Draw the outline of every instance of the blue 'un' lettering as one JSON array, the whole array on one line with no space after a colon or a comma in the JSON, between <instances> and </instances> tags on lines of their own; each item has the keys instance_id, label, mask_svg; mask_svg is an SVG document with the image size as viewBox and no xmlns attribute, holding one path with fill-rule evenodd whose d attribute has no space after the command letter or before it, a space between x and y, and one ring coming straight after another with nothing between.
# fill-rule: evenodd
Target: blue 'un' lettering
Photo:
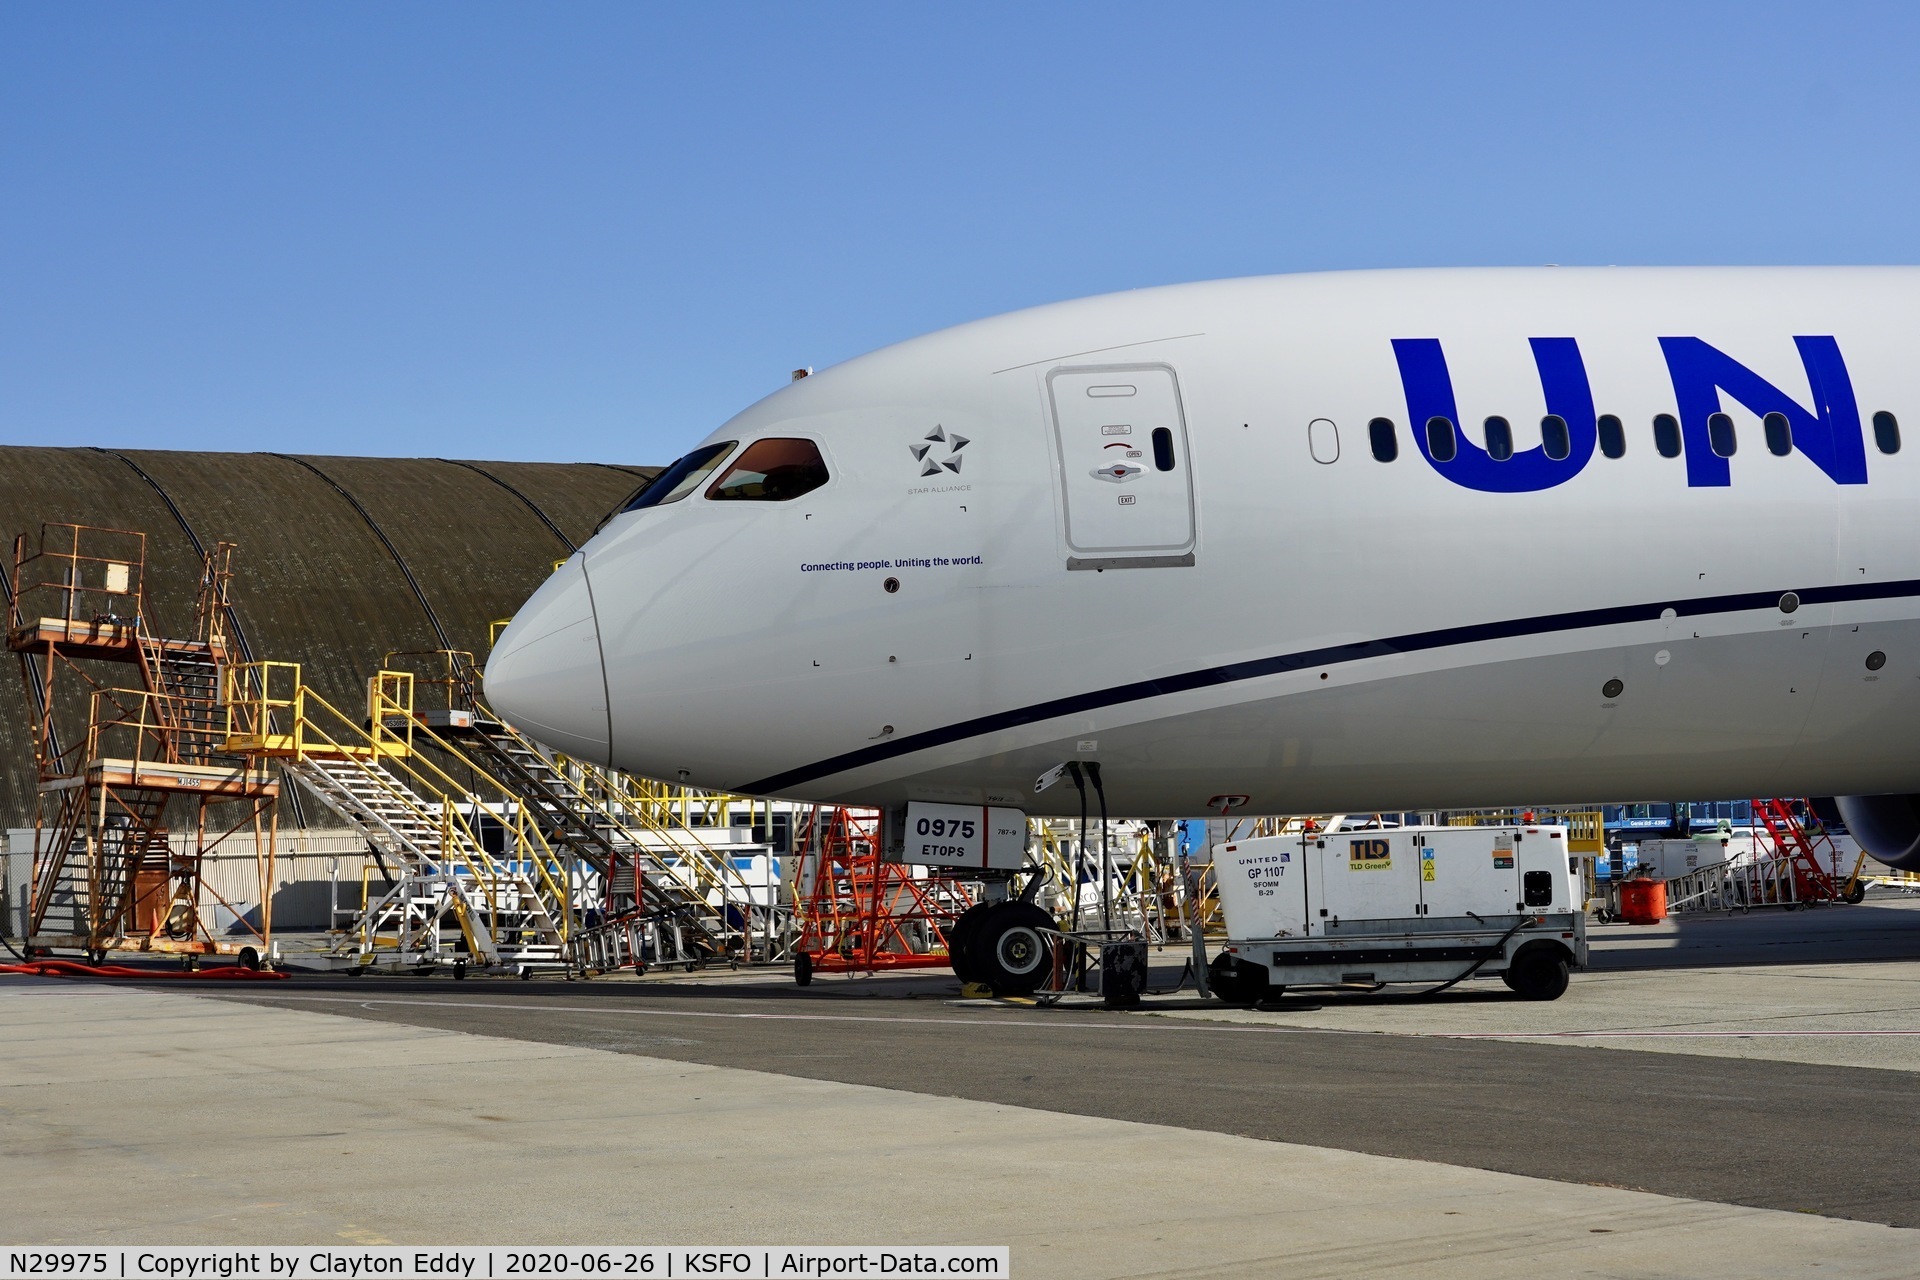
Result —
<instances>
[{"instance_id":1,"label":"blue 'un' lettering","mask_svg":"<svg viewBox=\"0 0 1920 1280\"><path fill-rule=\"evenodd\" d=\"M1422 455L1442 476L1463 487L1488 492L1523 492L1549 489L1572 479L1590 462L1596 443L1596 412L1589 382L1576 340L1569 338L1529 338L1548 410L1568 423L1570 450L1566 459L1550 459L1542 446L1514 453L1510 459L1498 461L1456 429L1457 453L1449 462L1437 461L1430 452L1424 424L1432 417L1444 417L1458 426L1460 422L1448 367L1438 338L1392 339L1407 404L1413 438Z\"/></svg>"},{"instance_id":2,"label":"blue 'un' lettering","mask_svg":"<svg viewBox=\"0 0 1920 1280\"><path fill-rule=\"evenodd\" d=\"M1730 485L1730 464L1711 450L1706 419L1721 408L1721 391L1758 416L1780 411L1790 421L1793 446L1837 484L1866 484L1868 479L1861 421L1848 371L1833 336L1796 336L1795 340L1815 402L1812 412L1755 373L1697 337L1663 337L1659 340L1669 368L1681 422L1689 487L1717 487Z\"/></svg>"},{"instance_id":3,"label":"blue 'un' lettering","mask_svg":"<svg viewBox=\"0 0 1920 1280\"><path fill-rule=\"evenodd\" d=\"M1754 372L1698 337L1660 337L1679 412L1688 487L1725 487L1731 483L1729 460L1712 452L1707 419L1721 409L1722 392L1757 416L1779 411L1789 420L1793 447L1837 484L1866 484L1868 479L1862 426L1851 379L1833 336L1798 336L1794 338L1815 402L1810 410ZM1529 338L1548 410L1568 423L1570 451L1565 459L1553 460L1538 446L1498 462L1463 434L1449 371L1439 339L1392 339L1416 447L1437 472L1462 487L1488 492L1524 492L1550 489L1578 475L1591 460L1596 441L1596 413L1589 381L1575 338ZM1457 452L1449 462L1437 461L1430 451L1424 423L1441 416L1456 424Z\"/></svg>"}]
</instances>

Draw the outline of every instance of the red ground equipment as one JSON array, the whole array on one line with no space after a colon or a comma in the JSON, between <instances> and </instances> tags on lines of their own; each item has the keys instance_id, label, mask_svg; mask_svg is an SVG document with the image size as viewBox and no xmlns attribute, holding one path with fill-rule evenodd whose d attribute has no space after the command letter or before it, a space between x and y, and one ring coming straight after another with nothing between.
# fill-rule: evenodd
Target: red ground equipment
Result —
<instances>
[{"instance_id":1,"label":"red ground equipment","mask_svg":"<svg viewBox=\"0 0 1920 1280\"><path fill-rule=\"evenodd\" d=\"M878 811L816 806L795 831L795 896L802 929L794 949L796 982L806 986L815 972L872 972L885 969L948 967L947 934L954 920L974 902L961 882L906 864L886 861L881 857Z\"/></svg>"},{"instance_id":2,"label":"red ground equipment","mask_svg":"<svg viewBox=\"0 0 1920 1280\"><path fill-rule=\"evenodd\" d=\"M1757 799L1751 802L1754 814L1764 826L1773 847L1773 857L1788 863L1792 881L1791 902L1838 901L1859 901L1853 890L1858 875L1858 865L1851 876L1840 868L1841 854L1835 843L1809 811L1795 809L1805 803L1786 799Z\"/></svg>"}]
</instances>

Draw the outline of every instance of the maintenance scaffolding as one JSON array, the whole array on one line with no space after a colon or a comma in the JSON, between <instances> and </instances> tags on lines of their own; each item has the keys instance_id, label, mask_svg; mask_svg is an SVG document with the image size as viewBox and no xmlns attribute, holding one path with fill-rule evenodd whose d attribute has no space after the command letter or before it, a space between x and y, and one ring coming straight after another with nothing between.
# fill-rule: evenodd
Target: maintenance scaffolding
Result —
<instances>
[{"instance_id":1,"label":"maintenance scaffolding","mask_svg":"<svg viewBox=\"0 0 1920 1280\"><path fill-rule=\"evenodd\" d=\"M172 954L192 968L203 955L233 955L250 968L270 962L273 871L280 783L260 761L225 746L220 693L230 667L227 628L233 545L221 543L203 557L192 630L182 638L161 627L148 589L146 536L140 532L51 522L15 540L8 594L8 646L18 655L27 692L37 779L26 945L41 954L75 949L97 964L117 950ZM237 906L220 895L202 875L208 854L243 831L252 835L258 892L251 907Z\"/></svg>"}]
</instances>

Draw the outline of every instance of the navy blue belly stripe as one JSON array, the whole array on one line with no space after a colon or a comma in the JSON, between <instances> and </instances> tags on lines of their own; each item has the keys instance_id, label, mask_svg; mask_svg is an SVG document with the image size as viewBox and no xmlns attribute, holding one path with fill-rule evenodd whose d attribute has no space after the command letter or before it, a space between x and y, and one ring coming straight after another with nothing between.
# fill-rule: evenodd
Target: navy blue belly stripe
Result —
<instances>
[{"instance_id":1,"label":"navy blue belly stripe","mask_svg":"<svg viewBox=\"0 0 1920 1280\"><path fill-rule=\"evenodd\" d=\"M1684 618L1778 608L1784 592L1753 592L1585 610L1475 624L1321 648L1180 673L1082 693L963 721L870 746L735 787L742 794L777 794L786 788L927 749L1015 727L1127 703L1313 668L1319 669L1376 658L1528 636L1659 620L1667 608ZM1920 579L1893 582L1850 584L1797 590L1802 604L1828 604L1920 596Z\"/></svg>"}]
</instances>

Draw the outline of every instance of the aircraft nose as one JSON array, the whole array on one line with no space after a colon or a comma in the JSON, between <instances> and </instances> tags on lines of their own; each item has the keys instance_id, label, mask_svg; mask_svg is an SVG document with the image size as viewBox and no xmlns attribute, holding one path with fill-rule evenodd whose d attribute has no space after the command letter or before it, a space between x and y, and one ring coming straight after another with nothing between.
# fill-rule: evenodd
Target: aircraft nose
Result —
<instances>
[{"instance_id":1,"label":"aircraft nose","mask_svg":"<svg viewBox=\"0 0 1920 1280\"><path fill-rule=\"evenodd\" d=\"M575 555L550 577L519 610L494 647L484 668L484 692L492 709L517 728L558 751L588 762L606 763L609 757L610 725L598 629L583 556Z\"/></svg>"}]
</instances>

